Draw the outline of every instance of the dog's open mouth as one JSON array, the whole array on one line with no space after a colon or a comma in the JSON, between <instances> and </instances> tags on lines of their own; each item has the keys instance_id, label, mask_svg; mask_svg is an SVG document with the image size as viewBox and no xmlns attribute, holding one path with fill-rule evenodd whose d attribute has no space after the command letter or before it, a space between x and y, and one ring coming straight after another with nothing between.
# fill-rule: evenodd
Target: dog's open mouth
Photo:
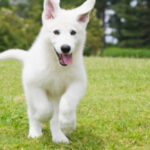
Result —
<instances>
[{"instance_id":1,"label":"dog's open mouth","mask_svg":"<svg viewBox=\"0 0 150 150\"><path fill-rule=\"evenodd\" d=\"M71 65L73 60L72 55L73 54L60 54L56 52L59 62L62 66L70 66Z\"/></svg>"}]
</instances>

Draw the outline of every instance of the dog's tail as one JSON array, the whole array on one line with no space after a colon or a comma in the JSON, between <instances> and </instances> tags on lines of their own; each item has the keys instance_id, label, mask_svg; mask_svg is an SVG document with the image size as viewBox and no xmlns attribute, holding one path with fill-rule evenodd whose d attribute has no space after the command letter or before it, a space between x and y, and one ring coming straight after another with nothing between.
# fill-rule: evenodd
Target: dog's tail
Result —
<instances>
[{"instance_id":1,"label":"dog's tail","mask_svg":"<svg viewBox=\"0 0 150 150\"><path fill-rule=\"evenodd\" d=\"M16 59L23 63L25 60L27 56L27 51L26 51L19 49L11 49L9 50L8 50L2 53L0 53L0 60L15 59Z\"/></svg>"}]
</instances>

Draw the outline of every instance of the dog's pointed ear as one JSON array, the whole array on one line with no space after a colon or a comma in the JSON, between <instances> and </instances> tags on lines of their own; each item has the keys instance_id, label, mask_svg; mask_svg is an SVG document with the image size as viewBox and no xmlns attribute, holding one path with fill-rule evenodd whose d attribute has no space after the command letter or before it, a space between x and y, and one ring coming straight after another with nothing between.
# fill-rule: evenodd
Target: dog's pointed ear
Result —
<instances>
[{"instance_id":1,"label":"dog's pointed ear","mask_svg":"<svg viewBox=\"0 0 150 150\"><path fill-rule=\"evenodd\" d=\"M59 10L60 9L59 4L60 0L44 0L44 8L42 18L44 20L54 19L56 17L57 13Z\"/></svg>"},{"instance_id":2,"label":"dog's pointed ear","mask_svg":"<svg viewBox=\"0 0 150 150\"><path fill-rule=\"evenodd\" d=\"M87 0L87 1L83 3L80 7L76 8L76 10L74 11L76 11L78 15L77 18L78 22L83 23L88 23L89 19L89 14L94 7L96 0Z\"/></svg>"},{"instance_id":3,"label":"dog's pointed ear","mask_svg":"<svg viewBox=\"0 0 150 150\"><path fill-rule=\"evenodd\" d=\"M78 21L82 23L84 23L88 22L89 18L89 13L84 13L86 14L82 14L78 16Z\"/></svg>"}]
</instances>

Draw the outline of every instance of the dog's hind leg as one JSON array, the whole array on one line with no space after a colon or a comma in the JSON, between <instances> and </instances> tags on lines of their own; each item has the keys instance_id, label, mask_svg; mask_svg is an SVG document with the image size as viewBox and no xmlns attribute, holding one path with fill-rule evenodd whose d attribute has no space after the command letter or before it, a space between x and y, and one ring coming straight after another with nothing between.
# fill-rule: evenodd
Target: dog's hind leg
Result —
<instances>
[{"instance_id":1,"label":"dog's hind leg","mask_svg":"<svg viewBox=\"0 0 150 150\"><path fill-rule=\"evenodd\" d=\"M38 137L42 135L42 129L41 122L48 121L49 121L52 115L52 106L50 101L48 100L46 92L42 89L37 87L29 86L25 86L25 92L28 108L29 126L29 137L34 138Z\"/></svg>"},{"instance_id":2,"label":"dog's hind leg","mask_svg":"<svg viewBox=\"0 0 150 150\"><path fill-rule=\"evenodd\" d=\"M57 100L55 101L53 101L53 109L54 107L53 112L53 116L50 122L50 127L52 135L52 139L54 143L69 143L69 141L67 137L65 135L61 130L60 128L58 116L59 112L59 101Z\"/></svg>"}]
</instances>

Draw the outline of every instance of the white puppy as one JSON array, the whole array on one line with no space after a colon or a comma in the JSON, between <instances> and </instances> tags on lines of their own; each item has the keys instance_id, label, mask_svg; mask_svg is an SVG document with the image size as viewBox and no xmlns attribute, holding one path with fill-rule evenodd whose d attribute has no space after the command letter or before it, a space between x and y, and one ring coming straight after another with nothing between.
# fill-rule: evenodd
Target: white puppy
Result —
<instances>
[{"instance_id":1,"label":"white puppy","mask_svg":"<svg viewBox=\"0 0 150 150\"><path fill-rule=\"evenodd\" d=\"M20 60L23 64L23 70L22 74L24 91L25 91L26 100L28 108L29 128L29 137L34 138L38 137L42 135L42 128L41 123L44 121L50 121L50 126L52 137L53 142L58 143L62 142L65 143L69 143L69 141L65 134L69 134L75 129L76 125L76 109L79 102L85 92L87 79L84 67L83 58L83 50L86 37L86 27L88 23L89 17L89 13L93 8L96 0L88 0L83 4L79 7L71 10L64 10L59 7L59 0L44 0L44 10L42 16L43 25L39 34L36 40L28 52L21 50L10 50L0 54L0 60L9 59L16 59Z\"/></svg>"}]
</instances>

